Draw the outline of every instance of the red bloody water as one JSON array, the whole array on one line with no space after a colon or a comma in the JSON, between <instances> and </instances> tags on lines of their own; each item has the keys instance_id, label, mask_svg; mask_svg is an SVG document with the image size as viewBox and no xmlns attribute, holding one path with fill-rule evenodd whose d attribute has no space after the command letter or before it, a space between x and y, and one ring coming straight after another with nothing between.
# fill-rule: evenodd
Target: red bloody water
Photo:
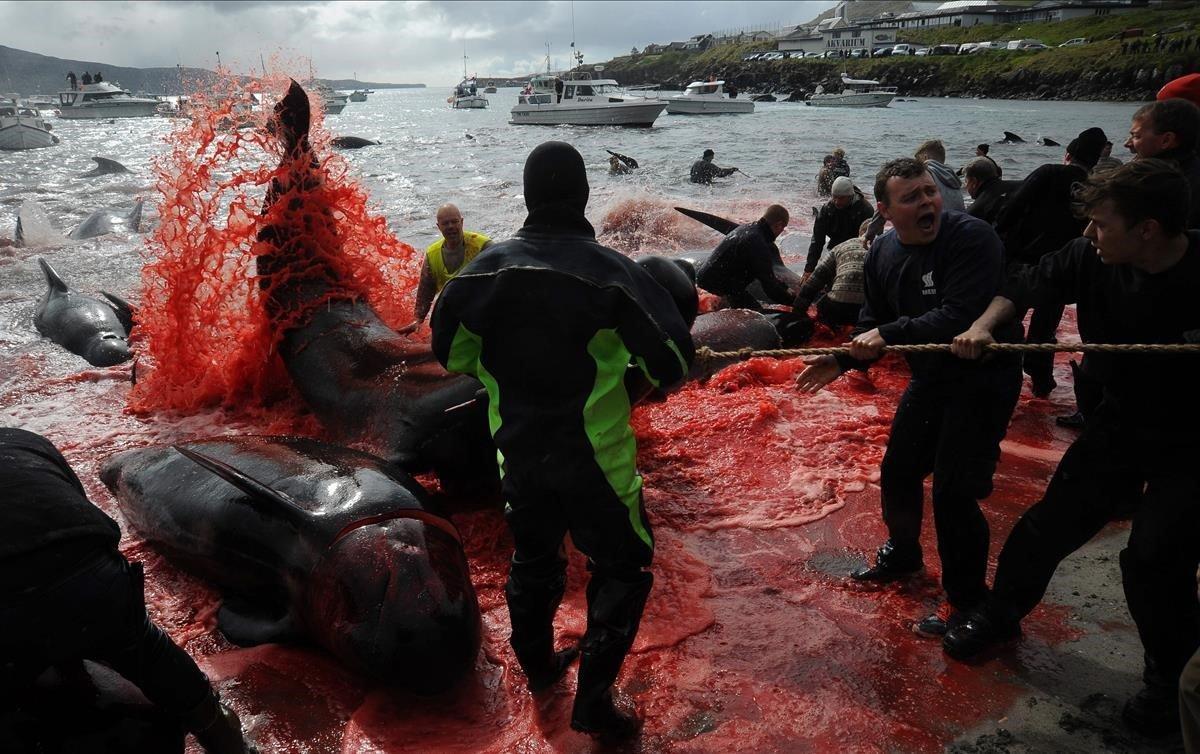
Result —
<instances>
[{"instance_id":1,"label":"red bloody water","mask_svg":"<svg viewBox=\"0 0 1200 754\"><path fill-rule=\"evenodd\" d=\"M878 512L878 469L894 407L908 377L902 362L888 358L868 375L849 374L819 395L798 394L792 386L802 362L755 359L634 412L647 505L656 535L655 585L636 644L620 679L621 695L648 718L643 736L629 750L687 752L766 751L939 751L962 731L1002 716L1022 690L1004 663L967 667L946 660L937 644L916 638L909 625L938 604L936 551L928 518L924 539L930 570L912 583L876 590L854 588L843 575L885 538ZM128 556L148 561L148 601L152 614L210 673L264 752L539 752L591 750L595 746L568 726L575 671L553 692L533 699L508 647L503 583L512 546L499 511L477 501L453 499L483 614L484 644L473 675L451 693L427 699L364 683L316 649L297 646L232 647L215 628L216 595L132 538L125 541ZM262 133L219 131L224 105L214 105L172 137L169 154L158 165L162 224L147 247L141 354L147 368L130 400L139 413L245 402L260 409L228 420L241 431L307 428L268 385L286 383L271 350L275 338L262 316L250 258L261 199L279 156ZM410 247L391 238L339 161L329 156L317 117L314 144L325 189L315 194L333 213L322 251L339 257L342 272L392 323L411 302L417 260ZM994 553L1021 511L1036 498L1069 438L1051 419L1071 407L1066 387L1051 401L1021 400L987 511L993 529ZM1049 604L1033 614L1017 657L1028 657L1072 636L1062 609ZM583 632L585 568L575 553L558 625L562 644ZM115 506L90 473L84 473L91 494L110 511ZM89 451L112 446L98 437Z\"/></svg>"}]
</instances>

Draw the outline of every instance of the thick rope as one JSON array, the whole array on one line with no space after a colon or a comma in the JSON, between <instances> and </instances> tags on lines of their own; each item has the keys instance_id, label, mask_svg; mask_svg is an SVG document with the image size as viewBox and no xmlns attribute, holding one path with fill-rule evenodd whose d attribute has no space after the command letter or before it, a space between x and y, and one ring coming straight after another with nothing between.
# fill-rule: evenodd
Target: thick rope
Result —
<instances>
[{"instance_id":1,"label":"thick rope","mask_svg":"<svg viewBox=\"0 0 1200 754\"><path fill-rule=\"evenodd\" d=\"M985 351L1047 353L1070 352L1137 353L1183 353L1200 354L1200 343L1170 344L1113 344L1069 342L1065 343L1028 344L1024 343L994 343L984 346ZM850 346L831 346L806 348L757 350L745 348L734 351L715 352L706 346L696 350L696 360L745 359L760 357L785 358L824 355L850 355ZM914 344L910 345L889 345L884 347L884 352L916 353L950 353L951 344Z\"/></svg>"}]
</instances>

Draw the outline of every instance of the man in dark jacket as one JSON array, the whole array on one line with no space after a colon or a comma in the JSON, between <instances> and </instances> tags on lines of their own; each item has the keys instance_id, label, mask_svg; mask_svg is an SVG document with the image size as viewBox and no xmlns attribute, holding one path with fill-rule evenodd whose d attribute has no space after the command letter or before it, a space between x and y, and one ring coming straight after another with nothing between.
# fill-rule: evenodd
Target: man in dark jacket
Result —
<instances>
[{"instance_id":1,"label":"man in dark jacket","mask_svg":"<svg viewBox=\"0 0 1200 754\"><path fill-rule=\"evenodd\" d=\"M693 163L690 170L690 182L700 184L712 184L715 178L723 178L731 175L738 170L736 167L724 168L715 165L712 161L716 153L710 149L705 149L701 158Z\"/></svg>"},{"instance_id":2,"label":"man in dark jacket","mask_svg":"<svg viewBox=\"0 0 1200 754\"><path fill-rule=\"evenodd\" d=\"M1157 158L1173 162L1184 175L1189 185L1190 199L1187 227L1191 229L1200 229L1200 157L1196 154L1200 136L1200 108L1190 101L1180 98L1170 98L1145 105L1133 114L1129 138L1125 146L1136 155L1136 159Z\"/></svg>"},{"instance_id":3,"label":"man in dark jacket","mask_svg":"<svg viewBox=\"0 0 1200 754\"><path fill-rule=\"evenodd\" d=\"M975 159L964 168L964 185L973 201L967 213L994 225L1010 192L1021 183L1001 180L995 162L986 157L980 157Z\"/></svg>"},{"instance_id":4,"label":"man in dark jacket","mask_svg":"<svg viewBox=\"0 0 1200 754\"><path fill-rule=\"evenodd\" d=\"M852 238L857 237L859 228L863 221L872 218L874 210L859 191L855 188L850 178L838 177L833 183L831 191L832 199L819 209L813 228L812 236L804 268L805 276L811 274L816 267L826 247L832 248Z\"/></svg>"},{"instance_id":5,"label":"man in dark jacket","mask_svg":"<svg viewBox=\"0 0 1200 754\"><path fill-rule=\"evenodd\" d=\"M1010 196L996 223L996 229L1004 241L1009 265L1034 265L1046 254L1057 250L1080 235L1086 223L1072 208L1074 188L1085 182L1100 156L1107 138L1100 128L1089 128L1080 133L1067 147L1063 163L1043 165L1032 172ZM1056 343L1056 333L1064 308L1052 303L1033 310L1026 336L1027 343ZM1057 385L1053 377L1053 353L1030 353L1024 357L1024 372L1030 376L1033 395L1046 398Z\"/></svg>"},{"instance_id":6,"label":"man in dark jacket","mask_svg":"<svg viewBox=\"0 0 1200 754\"><path fill-rule=\"evenodd\" d=\"M780 304L792 305L801 282L799 277L784 265L775 240L789 222L789 213L781 205L771 205L757 222L740 225L728 234L697 270L697 283L699 287L723 297L727 306L761 311L761 304L746 288L757 279L770 300Z\"/></svg>"},{"instance_id":7,"label":"man in dark jacket","mask_svg":"<svg viewBox=\"0 0 1200 754\"><path fill-rule=\"evenodd\" d=\"M955 659L969 659L1020 636L1019 622L1040 602L1059 563L1098 533L1121 509L1135 509L1127 546L1119 555L1127 603L1145 650L1145 687L1124 706L1125 722L1145 735L1164 735L1179 731L1178 685L1183 668L1200 645L1200 610L1195 579L1200 557L1200 485L1200 441L1190 429L1200 423L1200 405L1192 399L1200 358L1192 354L1090 353L1089 374L1101 385L1102 397L1079 436L1063 456L1041 500L1027 510L1014 527L999 556L992 594L968 622L945 635L944 650ZM1166 161L1141 158L1091 180L1081 196L1091 219L1084 236L1013 276L980 319L953 340L956 355L977 359L997 328L1014 321L1024 307L1043 302L1076 303L1081 340L1100 343L1180 343L1195 339L1200 327L1200 232L1185 230L1188 207L1186 180Z\"/></svg>"},{"instance_id":8,"label":"man in dark jacket","mask_svg":"<svg viewBox=\"0 0 1200 754\"><path fill-rule=\"evenodd\" d=\"M1019 362L1005 355L980 364L957 361L949 354L908 354L912 378L897 408L881 469L882 512L890 537L878 550L876 563L850 574L861 581L885 582L909 577L924 566L920 541L924 479L933 473L932 497L938 549L950 613L944 617L935 613L919 621L913 629L925 636L941 636L985 600L989 530L978 503L990 494L1000 444L1020 391ZM895 228L876 239L866 257L864 269L865 298L851 344L851 357L822 356L808 361L809 366L797 379L798 389L815 393L849 368L863 368L881 356L884 345L946 343L985 310L1003 282L1002 246L991 226L962 212L943 212L941 194L926 165L912 158L889 161L877 175L874 191L880 212ZM1010 326L1009 338L1016 339L1020 329Z\"/></svg>"},{"instance_id":9,"label":"man in dark jacket","mask_svg":"<svg viewBox=\"0 0 1200 754\"><path fill-rule=\"evenodd\" d=\"M548 141L531 152L524 169L524 190L529 216L512 239L491 246L445 286L432 314L433 351L449 370L476 376L488 390L490 427L499 453L506 518L516 545L505 590L512 627L511 644L534 692L553 686L579 651L582 655L571 725L576 729L613 741L635 735L641 722L615 708L610 689L634 640L651 586L652 535L643 507L634 436L629 423L631 401L623 382L628 366L634 361L653 385L666 389L686 377L694 351L688 328L669 293L634 261L597 243L584 213L589 191L583 160L573 146ZM569 532L574 545L587 556L591 575L587 590L588 621L579 649L554 651L553 619L565 587L564 535Z\"/></svg>"},{"instance_id":10,"label":"man in dark jacket","mask_svg":"<svg viewBox=\"0 0 1200 754\"><path fill-rule=\"evenodd\" d=\"M27 700L30 686L47 668L90 660L102 661L139 687L148 699L194 734L206 751L232 754L247 751L236 714L221 703L209 682L192 659L150 620L145 608L141 565L128 563L116 548L121 534L116 523L89 502L78 478L55 447L41 436L16 428L0 428L0 702L6 710ZM18 750L28 743L33 751L40 743L18 741Z\"/></svg>"}]
</instances>

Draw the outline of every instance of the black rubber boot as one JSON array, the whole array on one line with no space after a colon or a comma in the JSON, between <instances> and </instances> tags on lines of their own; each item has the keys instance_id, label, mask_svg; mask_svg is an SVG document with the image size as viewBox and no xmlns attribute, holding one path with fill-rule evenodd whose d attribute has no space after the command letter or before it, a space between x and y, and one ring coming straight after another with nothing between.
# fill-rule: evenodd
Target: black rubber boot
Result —
<instances>
[{"instance_id":1,"label":"black rubber boot","mask_svg":"<svg viewBox=\"0 0 1200 754\"><path fill-rule=\"evenodd\" d=\"M562 599L565 588L565 563L556 552L535 562L518 563L515 557L505 589L512 630L510 641L519 663L529 679L527 684L531 691L540 691L552 685L560 679L579 651L573 648L559 653L554 651L553 619Z\"/></svg>"},{"instance_id":2,"label":"black rubber boot","mask_svg":"<svg viewBox=\"0 0 1200 754\"><path fill-rule=\"evenodd\" d=\"M1020 624L996 620L984 613L976 612L968 617L967 621L949 629L943 638L943 648L946 654L954 659L965 662L976 659L994 650L1000 649L1021 637Z\"/></svg>"},{"instance_id":3,"label":"black rubber boot","mask_svg":"<svg viewBox=\"0 0 1200 754\"><path fill-rule=\"evenodd\" d=\"M1172 735L1179 735L1181 729L1178 693L1176 688L1154 684L1147 684L1126 702L1122 711L1122 718L1128 727L1143 736L1151 738L1160 738Z\"/></svg>"},{"instance_id":4,"label":"black rubber boot","mask_svg":"<svg viewBox=\"0 0 1200 754\"><path fill-rule=\"evenodd\" d=\"M641 719L634 715L624 713L617 709L612 699L611 690L606 690L602 697L581 706L577 699L572 715L571 724L572 729L592 736L603 743L614 744L630 740L640 732L643 723ZM581 663L581 679L583 674Z\"/></svg>"},{"instance_id":5,"label":"black rubber boot","mask_svg":"<svg viewBox=\"0 0 1200 754\"><path fill-rule=\"evenodd\" d=\"M923 561L921 551L918 545L904 547L896 545L890 538L877 551L876 564L853 571L850 575L853 580L875 582L889 582L910 576L923 568Z\"/></svg>"},{"instance_id":6,"label":"black rubber boot","mask_svg":"<svg viewBox=\"0 0 1200 754\"><path fill-rule=\"evenodd\" d=\"M245 740L239 719L236 713L222 703L214 690L201 703L183 716L184 727L195 736L196 740L208 754L258 754L258 749Z\"/></svg>"}]
</instances>

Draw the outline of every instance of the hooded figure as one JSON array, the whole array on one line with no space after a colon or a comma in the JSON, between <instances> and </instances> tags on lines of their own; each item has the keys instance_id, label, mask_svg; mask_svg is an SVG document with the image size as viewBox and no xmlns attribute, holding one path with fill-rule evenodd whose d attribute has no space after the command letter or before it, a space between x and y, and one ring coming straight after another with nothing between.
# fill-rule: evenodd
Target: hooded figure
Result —
<instances>
[{"instance_id":1,"label":"hooded figure","mask_svg":"<svg viewBox=\"0 0 1200 754\"><path fill-rule=\"evenodd\" d=\"M582 653L571 727L607 740L635 736L641 721L614 708L611 689L635 637L651 586L652 533L644 512L625 376L632 362L654 386L666 389L687 376L694 350L688 328L671 294L637 263L595 241L594 229L584 216L589 190L583 159L571 145L549 141L532 150L524 167L524 194L529 213L523 227L510 239L493 245L448 282L432 311L433 351L449 370L475 376L487 389L491 432L499 452L506 517L516 546L506 586L513 650L535 694L557 683L575 657ZM553 619L565 588L564 538L567 533L589 562L588 623L580 647L554 651Z\"/></svg>"}]
</instances>

